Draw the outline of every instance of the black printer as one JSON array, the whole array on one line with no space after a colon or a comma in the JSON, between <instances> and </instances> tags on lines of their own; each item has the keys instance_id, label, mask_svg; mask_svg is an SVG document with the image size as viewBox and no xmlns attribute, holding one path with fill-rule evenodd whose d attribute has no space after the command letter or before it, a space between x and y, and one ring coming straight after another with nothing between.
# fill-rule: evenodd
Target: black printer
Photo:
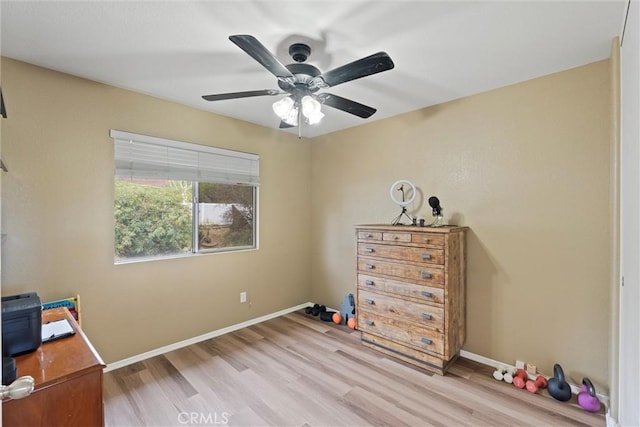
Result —
<instances>
[{"instance_id":1,"label":"black printer","mask_svg":"<svg viewBox=\"0 0 640 427\"><path fill-rule=\"evenodd\" d=\"M10 357L34 351L41 345L42 315L42 308L39 296L34 292L1 297L2 321L2 342L3 356Z\"/></svg>"}]
</instances>

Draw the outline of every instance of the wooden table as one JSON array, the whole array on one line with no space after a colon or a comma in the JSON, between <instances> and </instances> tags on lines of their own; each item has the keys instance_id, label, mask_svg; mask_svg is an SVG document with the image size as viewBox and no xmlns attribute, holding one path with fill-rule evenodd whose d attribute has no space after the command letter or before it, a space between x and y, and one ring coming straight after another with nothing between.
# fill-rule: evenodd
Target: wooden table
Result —
<instances>
[{"instance_id":1,"label":"wooden table","mask_svg":"<svg viewBox=\"0 0 640 427\"><path fill-rule=\"evenodd\" d=\"M2 416L3 426L104 426L104 418L102 387L102 380L104 363L72 316L65 307L43 311L43 323L66 318L75 330L74 335L44 343L34 352L16 357L17 377L31 375L35 381L34 393L26 398L14 400L8 399L3 400Z\"/></svg>"}]
</instances>

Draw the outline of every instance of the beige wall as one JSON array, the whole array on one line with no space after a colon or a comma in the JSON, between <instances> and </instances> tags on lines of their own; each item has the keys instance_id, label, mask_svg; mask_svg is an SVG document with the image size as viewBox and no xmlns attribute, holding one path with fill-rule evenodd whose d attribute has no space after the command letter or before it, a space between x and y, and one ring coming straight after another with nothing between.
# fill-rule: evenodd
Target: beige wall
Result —
<instances>
[{"instance_id":1,"label":"beige wall","mask_svg":"<svg viewBox=\"0 0 640 427\"><path fill-rule=\"evenodd\" d=\"M311 300L338 307L346 293L355 291L355 250L353 225L360 223L389 223L400 211L389 199L389 186L397 179L411 179L422 193L410 214L431 219L426 200L431 194L440 197L448 221L468 226L468 329L466 351L506 362L521 359L538 365L547 375L557 360L576 383L586 374L606 393L611 270L611 116L610 61L600 62L307 141L287 134L2 58L2 85L10 115L2 124L2 155L11 170L2 179L2 293L7 294L36 290L45 301L81 293L85 329L105 361L110 362ZM260 222L260 250L113 266L113 148L108 133L110 128L257 153L261 155ZM238 293L246 289L253 306L238 304Z\"/></svg>"},{"instance_id":2,"label":"beige wall","mask_svg":"<svg viewBox=\"0 0 640 427\"><path fill-rule=\"evenodd\" d=\"M537 365L545 374L552 374L553 362L560 362L574 383L580 383L584 375L590 376L601 391L607 392L612 236L610 199L611 179L611 94L609 61L603 61L314 139L312 147L312 288L314 300L337 307L346 293L355 291L355 246L353 225L360 223L389 223L400 211L389 199L389 186L398 179L408 179L418 187L422 197L411 205L412 215L432 220L426 199L433 194L439 196L447 222L469 226L467 260L467 340L464 350L511 364L518 359Z\"/></svg>"},{"instance_id":3,"label":"beige wall","mask_svg":"<svg viewBox=\"0 0 640 427\"><path fill-rule=\"evenodd\" d=\"M183 106L2 58L2 88L10 115L2 124L3 139L2 156L11 169L2 179L2 294L37 291L44 301L81 294L84 329L106 362L111 362L309 301L310 297L310 242L308 230L310 218L310 144L291 135L215 115ZM259 192L260 250L215 254L168 260L118 265L113 264L113 145L109 135L110 128L255 153L261 156L261 186ZM247 291L251 305L238 303L240 291Z\"/></svg>"}]
</instances>

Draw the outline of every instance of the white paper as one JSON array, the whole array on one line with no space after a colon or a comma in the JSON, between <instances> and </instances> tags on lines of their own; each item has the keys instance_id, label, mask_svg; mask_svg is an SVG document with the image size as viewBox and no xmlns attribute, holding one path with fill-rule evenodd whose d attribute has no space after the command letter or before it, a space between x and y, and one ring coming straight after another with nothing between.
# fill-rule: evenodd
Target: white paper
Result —
<instances>
[{"instance_id":1,"label":"white paper","mask_svg":"<svg viewBox=\"0 0 640 427\"><path fill-rule=\"evenodd\" d=\"M75 333L72 327L69 323L67 319L60 319L62 320L54 321L42 324L42 333L41 331L42 342L50 341L51 340L74 334Z\"/></svg>"}]
</instances>

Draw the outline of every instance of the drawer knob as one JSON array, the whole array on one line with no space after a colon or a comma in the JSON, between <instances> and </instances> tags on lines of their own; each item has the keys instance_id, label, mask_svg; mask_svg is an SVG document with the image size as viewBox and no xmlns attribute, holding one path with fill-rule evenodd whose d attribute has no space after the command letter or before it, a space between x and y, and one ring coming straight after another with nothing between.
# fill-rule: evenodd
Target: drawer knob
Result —
<instances>
[{"instance_id":1,"label":"drawer knob","mask_svg":"<svg viewBox=\"0 0 640 427\"><path fill-rule=\"evenodd\" d=\"M393 239L396 240L400 237L397 236L393 236Z\"/></svg>"},{"instance_id":2,"label":"drawer knob","mask_svg":"<svg viewBox=\"0 0 640 427\"><path fill-rule=\"evenodd\" d=\"M372 234L367 234L366 237L368 239L372 238L373 237Z\"/></svg>"},{"instance_id":3,"label":"drawer knob","mask_svg":"<svg viewBox=\"0 0 640 427\"><path fill-rule=\"evenodd\" d=\"M430 239L428 238L424 238L424 243L429 243Z\"/></svg>"},{"instance_id":4,"label":"drawer knob","mask_svg":"<svg viewBox=\"0 0 640 427\"><path fill-rule=\"evenodd\" d=\"M432 344L432 340L428 338L424 337L420 339L422 340L421 341L426 344L429 345L430 345Z\"/></svg>"},{"instance_id":5,"label":"drawer knob","mask_svg":"<svg viewBox=\"0 0 640 427\"><path fill-rule=\"evenodd\" d=\"M430 254L424 253L426 254L422 254L421 256L423 260L430 260L432 259L432 255Z\"/></svg>"},{"instance_id":6,"label":"drawer knob","mask_svg":"<svg viewBox=\"0 0 640 427\"><path fill-rule=\"evenodd\" d=\"M369 247L367 247L366 249L365 247L365 252L368 253L373 253L374 251L374 249Z\"/></svg>"},{"instance_id":7,"label":"drawer knob","mask_svg":"<svg viewBox=\"0 0 640 427\"><path fill-rule=\"evenodd\" d=\"M369 326L373 326L374 325L374 321L370 320L365 320L365 324Z\"/></svg>"},{"instance_id":8,"label":"drawer knob","mask_svg":"<svg viewBox=\"0 0 640 427\"><path fill-rule=\"evenodd\" d=\"M422 272L421 275L422 279L430 279L432 278L432 274L428 272Z\"/></svg>"},{"instance_id":9,"label":"drawer knob","mask_svg":"<svg viewBox=\"0 0 640 427\"><path fill-rule=\"evenodd\" d=\"M426 320L430 320L432 319L432 315L427 313L422 313L422 318Z\"/></svg>"},{"instance_id":10,"label":"drawer knob","mask_svg":"<svg viewBox=\"0 0 640 427\"><path fill-rule=\"evenodd\" d=\"M366 264L366 269L370 270L375 268L376 267L372 264Z\"/></svg>"},{"instance_id":11,"label":"drawer knob","mask_svg":"<svg viewBox=\"0 0 640 427\"><path fill-rule=\"evenodd\" d=\"M371 299L366 299L365 302L370 305L374 305L375 303L375 301Z\"/></svg>"},{"instance_id":12,"label":"drawer knob","mask_svg":"<svg viewBox=\"0 0 640 427\"><path fill-rule=\"evenodd\" d=\"M423 291L421 292L422 296L423 296L427 298L432 298L433 294L431 292L425 291Z\"/></svg>"},{"instance_id":13,"label":"drawer knob","mask_svg":"<svg viewBox=\"0 0 640 427\"><path fill-rule=\"evenodd\" d=\"M366 280L365 283L365 285L370 286L375 286L374 281L370 280Z\"/></svg>"}]
</instances>

